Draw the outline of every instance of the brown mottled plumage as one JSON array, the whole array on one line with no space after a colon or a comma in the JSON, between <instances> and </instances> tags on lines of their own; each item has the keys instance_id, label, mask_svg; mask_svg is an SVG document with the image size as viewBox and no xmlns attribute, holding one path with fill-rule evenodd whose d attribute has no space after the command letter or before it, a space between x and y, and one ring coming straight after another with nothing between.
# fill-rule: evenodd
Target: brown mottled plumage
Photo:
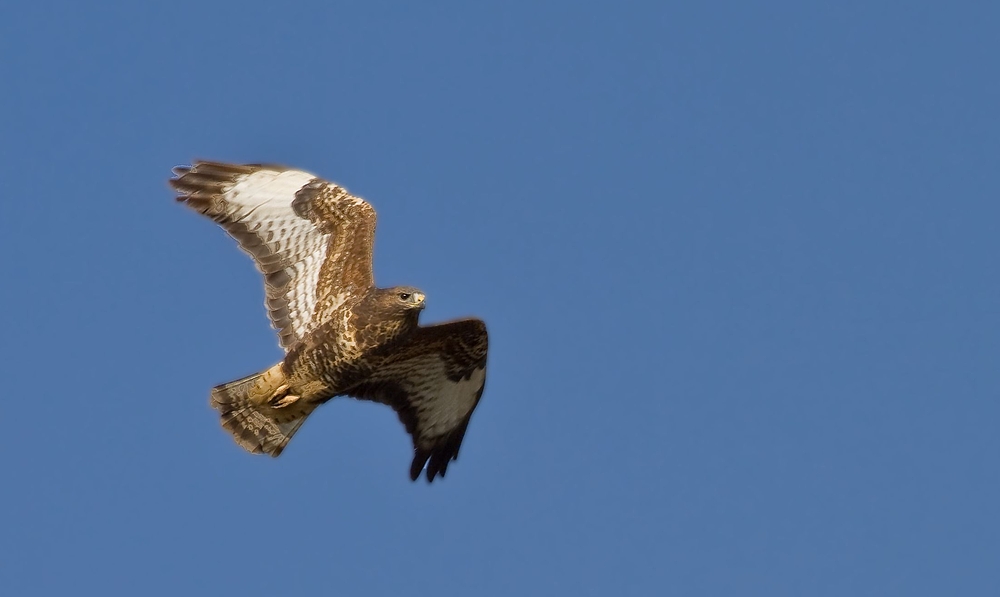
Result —
<instances>
[{"instance_id":1,"label":"brown mottled plumage","mask_svg":"<svg viewBox=\"0 0 1000 597\"><path fill-rule=\"evenodd\" d=\"M278 456L306 418L319 405L339 395L385 403L395 410L415 443L410 475L415 480L426 465L428 482L445 475L448 463L456 458L473 411L483 392L488 341L485 323L474 318L422 327L417 322L424 305L424 294L412 287L376 288L371 268L376 215L371 205L340 187L302 171L267 165L242 165L197 161L191 167L177 167L170 183L178 194L177 199L220 224L253 259L264 276L268 313L286 354L283 361L262 372L213 388L210 403L220 412L222 424L247 451Z\"/></svg>"}]
</instances>

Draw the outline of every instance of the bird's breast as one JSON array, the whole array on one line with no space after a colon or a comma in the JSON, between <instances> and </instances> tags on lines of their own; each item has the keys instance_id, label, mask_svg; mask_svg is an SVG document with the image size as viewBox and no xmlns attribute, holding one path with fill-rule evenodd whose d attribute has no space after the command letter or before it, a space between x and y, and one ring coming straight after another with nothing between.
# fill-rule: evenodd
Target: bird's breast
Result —
<instances>
[{"instance_id":1,"label":"bird's breast","mask_svg":"<svg viewBox=\"0 0 1000 597\"><path fill-rule=\"evenodd\" d=\"M337 341L329 335L311 335L287 352L283 365L292 388L299 390L302 396L312 399L331 397L347 387L357 378L361 371L364 360L362 352L349 345Z\"/></svg>"}]
</instances>

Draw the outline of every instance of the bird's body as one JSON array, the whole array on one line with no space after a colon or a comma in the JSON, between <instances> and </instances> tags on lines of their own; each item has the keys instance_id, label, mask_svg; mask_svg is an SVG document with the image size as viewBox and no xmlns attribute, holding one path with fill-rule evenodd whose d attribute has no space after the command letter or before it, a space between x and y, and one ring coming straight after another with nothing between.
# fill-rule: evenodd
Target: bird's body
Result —
<instances>
[{"instance_id":1,"label":"bird's body","mask_svg":"<svg viewBox=\"0 0 1000 597\"><path fill-rule=\"evenodd\" d=\"M482 320L468 319L422 327L418 322L425 295L413 287L376 288L372 274L371 259L376 214L368 203L341 188L304 172L271 166L196 162L191 168L178 168L171 182L183 202L221 224L254 259L265 277L268 311L286 354L282 361L262 372L213 388L210 402L221 414L223 426L249 451L278 456L304 421L319 405L342 394L392 405L415 442L411 476L414 480L426 464L428 480L444 475L449 460L455 459L472 413L483 391L488 337Z\"/></svg>"}]
</instances>

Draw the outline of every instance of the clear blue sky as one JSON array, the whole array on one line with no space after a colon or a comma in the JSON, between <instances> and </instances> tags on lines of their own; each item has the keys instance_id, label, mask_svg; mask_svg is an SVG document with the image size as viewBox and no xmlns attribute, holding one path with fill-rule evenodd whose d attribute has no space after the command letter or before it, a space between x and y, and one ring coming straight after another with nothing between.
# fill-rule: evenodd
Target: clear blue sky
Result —
<instances>
[{"instance_id":1,"label":"clear blue sky","mask_svg":"<svg viewBox=\"0 0 1000 597\"><path fill-rule=\"evenodd\" d=\"M3 489L0 493L0 592L6 595L790 595L994 595L1000 583L1000 373L999 10L988 3L897 2L515 3L314 3L281 6L273 2L10 3L0 10L0 246L3 256ZM262 308L262 284L251 263L219 229L174 203L166 182L171 168L195 158L291 164L335 180L371 201L380 214L374 269L380 285L415 284L429 295L424 322L478 314L492 333L487 388L457 461L442 483L409 482L410 440L389 408L343 399L318 411L278 460L249 456L222 431L207 403L209 387L266 367L282 356Z\"/></svg>"}]
</instances>

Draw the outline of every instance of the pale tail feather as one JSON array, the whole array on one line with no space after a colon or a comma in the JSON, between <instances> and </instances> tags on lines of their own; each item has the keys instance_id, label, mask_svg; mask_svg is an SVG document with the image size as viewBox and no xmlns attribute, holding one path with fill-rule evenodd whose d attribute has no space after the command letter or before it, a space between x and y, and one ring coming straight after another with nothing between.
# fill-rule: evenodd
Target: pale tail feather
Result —
<instances>
[{"instance_id":1,"label":"pale tail feather","mask_svg":"<svg viewBox=\"0 0 1000 597\"><path fill-rule=\"evenodd\" d=\"M278 412L262 403L283 380L279 364L270 369L212 388L210 403L220 413L222 426L233 435L237 443L246 450L256 454L263 453L277 458L310 412Z\"/></svg>"}]
</instances>

